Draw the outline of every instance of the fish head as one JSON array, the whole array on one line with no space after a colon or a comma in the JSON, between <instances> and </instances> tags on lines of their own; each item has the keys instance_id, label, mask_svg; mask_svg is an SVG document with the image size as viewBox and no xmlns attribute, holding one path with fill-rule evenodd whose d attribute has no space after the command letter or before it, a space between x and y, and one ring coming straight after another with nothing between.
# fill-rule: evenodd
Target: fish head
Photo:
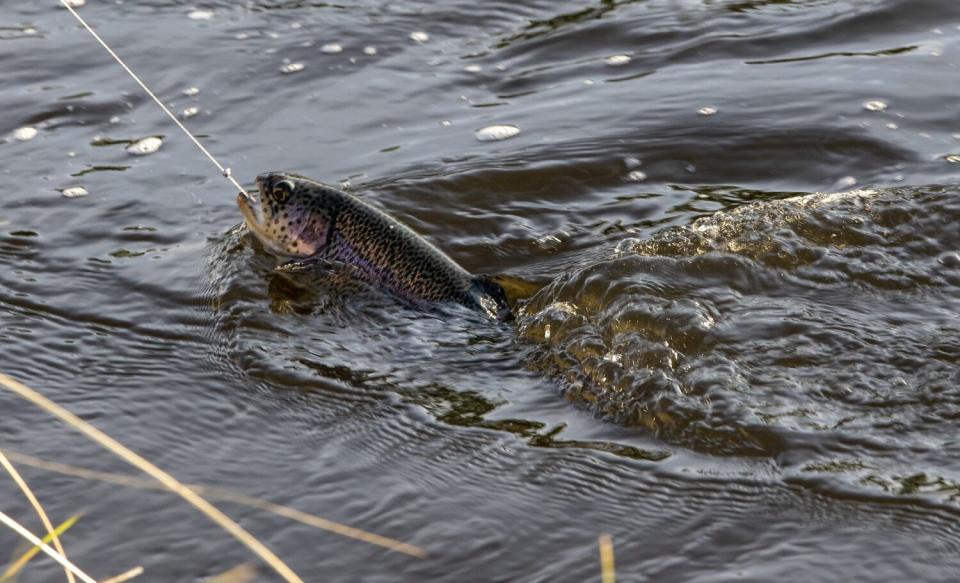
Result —
<instances>
[{"instance_id":1,"label":"fish head","mask_svg":"<svg viewBox=\"0 0 960 583\"><path fill-rule=\"evenodd\" d=\"M247 226L268 251L283 257L308 257L320 250L326 242L332 222L333 204L331 193L337 192L325 185L294 174L279 172L270 172L256 176L257 192L254 197L243 193L238 194L237 202Z\"/></svg>"}]
</instances>

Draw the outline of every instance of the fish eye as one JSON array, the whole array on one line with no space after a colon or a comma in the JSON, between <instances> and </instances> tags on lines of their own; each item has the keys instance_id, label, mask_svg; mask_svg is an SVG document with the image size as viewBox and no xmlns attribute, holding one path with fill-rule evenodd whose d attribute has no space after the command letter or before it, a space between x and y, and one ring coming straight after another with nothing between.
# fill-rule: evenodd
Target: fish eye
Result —
<instances>
[{"instance_id":1,"label":"fish eye","mask_svg":"<svg viewBox=\"0 0 960 583\"><path fill-rule=\"evenodd\" d=\"M279 203L283 203L294 191L294 184L288 180L283 180L278 182L274 185L271 193L273 198Z\"/></svg>"}]
</instances>

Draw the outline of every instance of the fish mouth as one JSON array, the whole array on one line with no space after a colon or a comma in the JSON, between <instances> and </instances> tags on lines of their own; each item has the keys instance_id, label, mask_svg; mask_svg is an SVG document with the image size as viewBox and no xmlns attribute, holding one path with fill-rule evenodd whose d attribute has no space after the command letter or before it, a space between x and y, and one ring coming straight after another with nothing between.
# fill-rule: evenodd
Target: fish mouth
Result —
<instances>
[{"instance_id":1,"label":"fish mouth","mask_svg":"<svg viewBox=\"0 0 960 583\"><path fill-rule=\"evenodd\" d=\"M246 191L241 190L238 194L238 199L242 198L247 205L252 207L256 205L258 201L258 196L250 193Z\"/></svg>"},{"instance_id":2,"label":"fish mouth","mask_svg":"<svg viewBox=\"0 0 960 583\"><path fill-rule=\"evenodd\" d=\"M276 253L281 253L283 250L278 248L273 239L264 226L264 214L262 206L259 202L263 200L263 185L258 181L260 191L257 196L244 192L238 192L236 200L248 230L268 249Z\"/></svg>"},{"instance_id":3,"label":"fish mouth","mask_svg":"<svg viewBox=\"0 0 960 583\"><path fill-rule=\"evenodd\" d=\"M262 221L262 211L258 202L257 198L249 193L240 191L237 195L236 201L246 223L252 230L259 226Z\"/></svg>"},{"instance_id":4,"label":"fish mouth","mask_svg":"<svg viewBox=\"0 0 960 583\"><path fill-rule=\"evenodd\" d=\"M256 192L250 192L242 191L237 194L237 203L248 226L252 230L256 231L255 225L261 225L264 221L264 216L263 203L266 199L265 194L267 186L261 174L254 179L257 187Z\"/></svg>"},{"instance_id":5,"label":"fish mouth","mask_svg":"<svg viewBox=\"0 0 960 583\"><path fill-rule=\"evenodd\" d=\"M266 191L267 185L258 176L256 180L259 192L255 193L238 192L236 200L248 230L256 237L267 250L278 256L289 256L288 252L275 240L274 236L267 232L265 225L266 219L264 208L264 202L266 198Z\"/></svg>"}]
</instances>

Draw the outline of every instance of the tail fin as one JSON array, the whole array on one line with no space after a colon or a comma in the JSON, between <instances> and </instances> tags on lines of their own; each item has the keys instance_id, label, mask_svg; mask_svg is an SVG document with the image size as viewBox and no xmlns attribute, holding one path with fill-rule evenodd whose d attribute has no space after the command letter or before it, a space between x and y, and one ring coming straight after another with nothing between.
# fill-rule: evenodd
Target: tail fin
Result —
<instances>
[{"instance_id":1,"label":"tail fin","mask_svg":"<svg viewBox=\"0 0 960 583\"><path fill-rule=\"evenodd\" d=\"M511 320L513 317L504 289L497 283L485 276L478 276L473 278L470 294L479 306L484 311L491 317L502 320Z\"/></svg>"}]
</instances>

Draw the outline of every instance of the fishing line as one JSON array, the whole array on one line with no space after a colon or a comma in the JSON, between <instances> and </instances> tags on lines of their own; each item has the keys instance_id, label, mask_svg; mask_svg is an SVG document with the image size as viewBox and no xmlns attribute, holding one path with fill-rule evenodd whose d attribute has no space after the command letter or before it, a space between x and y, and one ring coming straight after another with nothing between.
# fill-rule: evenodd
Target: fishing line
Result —
<instances>
[{"instance_id":1,"label":"fishing line","mask_svg":"<svg viewBox=\"0 0 960 583\"><path fill-rule=\"evenodd\" d=\"M66 0L59 1L119 64L190 139L200 150L218 169L224 178L230 181L248 200L250 196L240 184L233 178L231 169L222 165L177 118L147 86L115 52L87 23Z\"/></svg>"}]
</instances>

